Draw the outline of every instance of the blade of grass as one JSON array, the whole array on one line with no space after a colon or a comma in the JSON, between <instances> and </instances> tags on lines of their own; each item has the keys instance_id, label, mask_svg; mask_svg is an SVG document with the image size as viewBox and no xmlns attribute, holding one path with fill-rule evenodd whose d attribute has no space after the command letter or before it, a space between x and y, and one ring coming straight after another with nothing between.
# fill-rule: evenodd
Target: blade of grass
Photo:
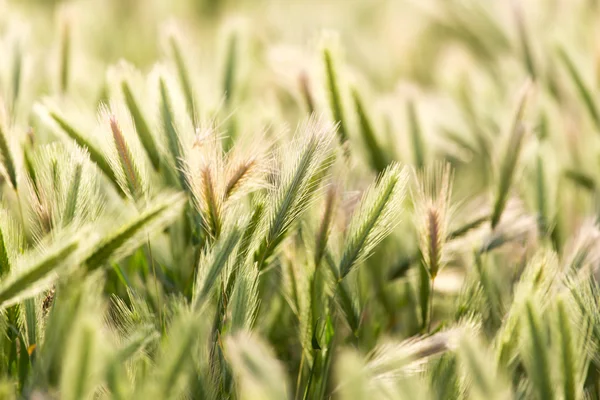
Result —
<instances>
[{"instance_id":1,"label":"blade of grass","mask_svg":"<svg viewBox=\"0 0 600 400\"><path fill-rule=\"evenodd\" d=\"M338 77L332 56L331 50L324 48L323 54L327 79L328 90L331 112L334 120L338 125L338 133L341 145L347 150L348 133L347 124L344 116L341 93L339 87Z\"/></svg>"},{"instance_id":2,"label":"blade of grass","mask_svg":"<svg viewBox=\"0 0 600 400\"><path fill-rule=\"evenodd\" d=\"M364 107L358 91L354 88L352 91L352 95L356 111L359 118L360 130L370 155L371 163L372 167L377 173L381 173L388 165L388 157L385 152L379 144L371 122Z\"/></svg>"},{"instance_id":3,"label":"blade of grass","mask_svg":"<svg viewBox=\"0 0 600 400\"><path fill-rule=\"evenodd\" d=\"M409 129L413 151L413 160L417 168L420 169L425 166L425 148L423 135L417 114L416 107L414 101L411 100L407 102L407 110Z\"/></svg>"},{"instance_id":4,"label":"blade of grass","mask_svg":"<svg viewBox=\"0 0 600 400\"><path fill-rule=\"evenodd\" d=\"M529 94L529 86L527 85L522 93L513 122L510 136L501 161L497 187L491 220L491 227L495 228L499 222L509 196L511 187L523 142L525 135L525 129L523 124L523 120Z\"/></svg>"},{"instance_id":5,"label":"blade of grass","mask_svg":"<svg viewBox=\"0 0 600 400\"><path fill-rule=\"evenodd\" d=\"M123 81L121 84L121 88L125 99L125 102L133 119L136 131L141 142L156 172L160 170L160 158L155 141L148 124L135 98L127 81Z\"/></svg>"},{"instance_id":6,"label":"blade of grass","mask_svg":"<svg viewBox=\"0 0 600 400\"><path fill-rule=\"evenodd\" d=\"M563 47L558 47L557 51L559 58L564 65L570 77L573 81L580 96L592 120L597 131L600 132L600 112L594 96L591 91L591 90L585 82L580 72L575 64Z\"/></svg>"},{"instance_id":7,"label":"blade of grass","mask_svg":"<svg viewBox=\"0 0 600 400\"><path fill-rule=\"evenodd\" d=\"M187 108L191 121L196 128L198 122L198 118L196 108L196 104L194 100L194 95L191 81L179 44L174 36L171 36L169 41L174 58L180 82L185 98Z\"/></svg>"},{"instance_id":8,"label":"blade of grass","mask_svg":"<svg viewBox=\"0 0 600 400\"><path fill-rule=\"evenodd\" d=\"M50 116L67 135L81 147L88 151L90 158L109 179L118 192L124 194L118 183L118 181L104 155L82 136L84 135L79 132L62 117L57 113L53 111L49 111Z\"/></svg>"}]
</instances>

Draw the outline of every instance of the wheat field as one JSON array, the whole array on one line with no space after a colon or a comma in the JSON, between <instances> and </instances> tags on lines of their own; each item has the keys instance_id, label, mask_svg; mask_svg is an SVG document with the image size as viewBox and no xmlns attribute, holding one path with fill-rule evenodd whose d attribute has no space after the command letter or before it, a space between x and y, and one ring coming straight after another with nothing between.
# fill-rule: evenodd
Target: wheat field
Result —
<instances>
[{"instance_id":1,"label":"wheat field","mask_svg":"<svg viewBox=\"0 0 600 400\"><path fill-rule=\"evenodd\" d=\"M0 399L240 399L244 400L381 399L600 399L600 5L598 0L62 0L0 0Z\"/></svg>"}]
</instances>

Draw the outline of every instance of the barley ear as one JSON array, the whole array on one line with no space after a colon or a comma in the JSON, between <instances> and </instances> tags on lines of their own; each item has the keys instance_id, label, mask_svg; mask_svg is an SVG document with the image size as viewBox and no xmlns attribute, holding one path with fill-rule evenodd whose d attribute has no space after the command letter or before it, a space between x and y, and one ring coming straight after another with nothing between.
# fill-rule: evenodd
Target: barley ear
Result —
<instances>
[{"instance_id":1,"label":"barley ear","mask_svg":"<svg viewBox=\"0 0 600 400\"><path fill-rule=\"evenodd\" d=\"M338 271L340 280L347 276L355 267L371 255L375 247L391 232L398 222L398 214L401 209L407 180L407 172L397 164L391 164L380 176L377 184L370 187L365 193L352 217L345 242L343 254L339 264Z\"/></svg>"}]
</instances>

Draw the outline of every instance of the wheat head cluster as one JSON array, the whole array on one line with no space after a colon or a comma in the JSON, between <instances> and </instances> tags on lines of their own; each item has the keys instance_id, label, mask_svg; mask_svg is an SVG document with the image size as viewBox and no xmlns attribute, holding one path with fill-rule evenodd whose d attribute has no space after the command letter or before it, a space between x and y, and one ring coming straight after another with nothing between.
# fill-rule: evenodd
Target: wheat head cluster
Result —
<instances>
[{"instance_id":1,"label":"wheat head cluster","mask_svg":"<svg viewBox=\"0 0 600 400\"><path fill-rule=\"evenodd\" d=\"M600 399L600 15L599 0L322 0L0 0L0 399L230 399L250 400L485 399Z\"/></svg>"}]
</instances>

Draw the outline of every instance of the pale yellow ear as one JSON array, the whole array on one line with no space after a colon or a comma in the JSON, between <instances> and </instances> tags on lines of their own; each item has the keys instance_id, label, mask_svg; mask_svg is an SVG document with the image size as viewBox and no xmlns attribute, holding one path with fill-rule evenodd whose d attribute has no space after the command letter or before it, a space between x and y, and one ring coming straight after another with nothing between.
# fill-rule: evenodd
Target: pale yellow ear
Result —
<instances>
[{"instance_id":1,"label":"pale yellow ear","mask_svg":"<svg viewBox=\"0 0 600 400\"><path fill-rule=\"evenodd\" d=\"M433 281L439 272L445 265L448 259L445 245L448 239L449 231L453 208L452 203L452 196L453 174L450 165L439 163L413 174L416 179L416 188L413 193L413 201L418 232L420 250L424 265Z\"/></svg>"}]
</instances>

